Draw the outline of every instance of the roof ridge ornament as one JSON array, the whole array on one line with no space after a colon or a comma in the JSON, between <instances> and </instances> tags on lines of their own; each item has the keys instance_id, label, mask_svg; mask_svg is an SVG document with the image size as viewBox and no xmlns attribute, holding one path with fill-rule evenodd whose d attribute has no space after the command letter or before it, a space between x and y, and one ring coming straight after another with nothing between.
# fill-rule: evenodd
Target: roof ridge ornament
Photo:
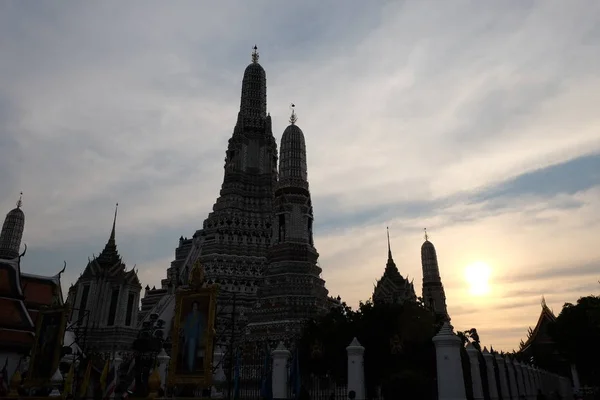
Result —
<instances>
[{"instance_id":1,"label":"roof ridge ornament","mask_svg":"<svg viewBox=\"0 0 600 400\"><path fill-rule=\"evenodd\" d=\"M295 125L298 119L296 114L295 111L295 104L291 103L290 106L291 111L291 115L289 121L291 125Z\"/></svg>"},{"instance_id":2,"label":"roof ridge ornament","mask_svg":"<svg viewBox=\"0 0 600 400\"><path fill-rule=\"evenodd\" d=\"M258 63L259 58L259 54L257 50L258 49L256 45L253 47L252 58L251 56L252 62L253 63Z\"/></svg>"},{"instance_id":3,"label":"roof ridge ornament","mask_svg":"<svg viewBox=\"0 0 600 400\"><path fill-rule=\"evenodd\" d=\"M22 205L22 199L23 193L21 190L20 195L20 196L16 204L17 208L19 208L20 209Z\"/></svg>"}]
</instances>

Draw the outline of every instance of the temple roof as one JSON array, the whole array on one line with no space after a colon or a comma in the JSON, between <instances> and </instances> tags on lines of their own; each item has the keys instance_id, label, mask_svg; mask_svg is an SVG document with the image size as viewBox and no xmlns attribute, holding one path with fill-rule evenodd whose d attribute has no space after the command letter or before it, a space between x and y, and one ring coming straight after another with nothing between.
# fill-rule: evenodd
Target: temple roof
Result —
<instances>
[{"instance_id":1,"label":"temple roof","mask_svg":"<svg viewBox=\"0 0 600 400\"><path fill-rule=\"evenodd\" d=\"M123 262L118 252L115 238L116 222L118 202L115 209L114 219L111 232L108 240L104 248L100 254L89 261L80 278L89 279L99 277L107 278L111 280L122 280L129 284L142 287L135 269L127 271L126 266Z\"/></svg>"},{"instance_id":2,"label":"temple roof","mask_svg":"<svg viewBox=\"0 0 600 400\"><path fill-rule=\"evenodd\" d=\"M403 299L412 298L416 299L416 295L414 291L414 284L401 275L393 259L388 230L387 234L388 244L388 258L383 276L380 280L378 280L374 290L373 297L374 301L382 297L394 297L400 300Z\"/></svg>"},{"instance_id":3,"label":"temple roof","mask_svg":"<svg viewBox=\"0 0 600 400\"><path fill-rule=\"evenodd\" d=\"M535 327L531 332L527 340L522 347L521 352L526 351L530 346L534 344L549 343L553 343L552 339L547 335L545 327L549 324L556 321L556 317L547 305L545 300L546 299L542 297L541 305L542 309L539 317Z\"/></svg>"}]
</instances>

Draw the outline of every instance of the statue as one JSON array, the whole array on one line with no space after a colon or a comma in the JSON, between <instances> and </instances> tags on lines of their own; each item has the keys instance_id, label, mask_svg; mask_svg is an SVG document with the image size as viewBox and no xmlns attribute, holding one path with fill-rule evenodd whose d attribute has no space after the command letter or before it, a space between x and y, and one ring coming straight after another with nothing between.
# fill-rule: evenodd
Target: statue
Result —
<instances>
[{"instance_id":1,"label":"statue","mask_svg":"<svg viewBox=\"0 0 600 400\"><path fill-rule=\"evenodd\" d=\"M190 272L189 279L189 285L192 289L196 290L201 289L205 281L205 273L204 268L201 264L199 258L193 266Z\"/></svg>"},{"instance_id":2,"label":"statue","mask_svg":"<svg viewBox=\"0 0 600 400\"><path fill-rule=\"evenodd\" d=\"M185 319L183 331L184 343L184 348L185 365L189 373L193 373L195 371L198 349L203 342L205 334L206 324L206 320L199 308L199 304L197 301L193 301L192 305L192 309Z\"/></svg>"}]
</instances>

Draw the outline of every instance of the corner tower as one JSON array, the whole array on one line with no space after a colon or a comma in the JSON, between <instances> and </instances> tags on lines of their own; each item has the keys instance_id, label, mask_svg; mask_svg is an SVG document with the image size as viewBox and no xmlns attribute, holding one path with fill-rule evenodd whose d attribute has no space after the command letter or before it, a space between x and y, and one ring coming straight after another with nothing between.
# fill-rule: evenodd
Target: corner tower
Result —
<instances>
[{"instance_id":1,"label":"corner tower","mask_svg":"<svg viewBox=\"0 0 600 400\"><path fill-rule=\"evenodd\" d=\"M422 245L421 252L423 279L423 299L425 306L429 308L437 314L449 320L446 303L446 297L440 275L436 251L434 245L429 241L429 237L425 229L425 241Z\"/></svg>"},{"instance_id":2,"label":"corner tower","mask_svg":"<svg viewBox=\"0 0 600 400\"><path fill-rule=\"evenodd\" d=\"M286 341L298 335L306 321L328 311L329 299L324 280L320 277L322 269L317 265L318 254L313 241L313 210L308 182L305 139L302 131L296 124L297 118L293 110L289 125L282 135L279 168L279 178L274 195L271 246L268 252L268 266L260 289L256 306L251 314L247 332L251 340L268 338L273 342Z\"/></svg>"},{"instance_id":3,"label":"corner tower","mask_svg":"<svg viewBox=\"0 0 600 400\"><path fill-rule=\"evenodd\" d=\"M24 230L25 218L23 211L21 210L22 202L22 192L21 196L17 202L15 208L8 212L4 221L0 235L0 258L7 259L13 259L19 257L19 251Z\"/></svg>"}]
</instances>

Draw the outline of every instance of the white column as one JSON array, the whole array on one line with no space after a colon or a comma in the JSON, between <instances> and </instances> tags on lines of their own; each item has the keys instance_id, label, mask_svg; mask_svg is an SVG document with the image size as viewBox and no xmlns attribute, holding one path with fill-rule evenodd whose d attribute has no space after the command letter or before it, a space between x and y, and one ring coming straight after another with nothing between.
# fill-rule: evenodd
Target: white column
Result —
<instances>
[{"instance_id":1,"label":"white column","mask_svg":"<svg viewBox=\"0 0 600 400\"><path fill-rule=\"evenodd\" d=\"M466 349L469 357L470 365L471 377L473 392L473 396L474 400L484 400L482 383L479 362L477 349L471 344L473 343L468 343Z\"/></svg>"},{"instance_id":2,"label":"white column","mask_svg":"<svg viewBox=\"0 0 600 400\"><path fill-rule=\"evenodd\" d=\"M157 357L157 359L159 364L158 366L158 370L160 378L161 384L161 388L166 389L167 375L167 370L169 363L171 357L167 354L164 348L163 347Z\"/></svg>"},{"instance_id":3,"label":"white column","mask_svg":"<svg viewBox=\"0 0 600 400\"><path fill-rule=\"evenodd\" d=\"M510 387L510 395L511 393L510 400L519 400L519 393L516 378L514 365L511 359L508 357L505 359L506 363L508 379Z\"/></svg>"},{"instance_id":4,"label":"white column","mask_svg":"<svg viewBox=\"0 0 600 400\"><path fill-rule=\"evenodd\" d=\"M514 367L516 378L516 382L518 390L519 396L526 396L526 390L524 385L522 369L521 370L521 365L515 358L512 362Z\"/></svg>"},{"instance_id":5,"label":"white column","mask_svg":"<svg viewBox=\"0 0 600 400\"><path fill-rule=\"evenodd\" d=\"M495 355L496 362L498 367L499 377L498 387L500 388L500 392L503 400L510 400L510 392L509 385L504 357L499 354Z\"/></svg>"},{"instance_id":6,"label":"white column","mask_svg":"<svg viewBox=\"0 0 600 400\"><path fill-rule=\"evenodd\" d=\"M573 385L573 390L577 393L579 393L581 389L580 386L580 382L577 369L575 364L573 362L570 367Z\"/></svg>"},{"instance_id":7,"label":"white column","mask_svg":"<svg viewBox=\"0 0 600 400\"><path fill-rule=\"evenodd\" d=\"M438 400L465 400L466 396L463 373L460 350L461 350L462 342L460 338L454 334L452 326L446 321L437 335L432 339L436 349L437 382L438 386Z\"/></svg>"},{"instance_id":8,"label":"white column","mask_svg":"<svg viewBox=\"0 0 600 400\"><path fill-rule=\"evenodd\" d=\"M498 397L498 392L495 372L494 363L494 356L488 351L485 346L482 354L484 358L486 366L487 377L489 393L491 400L498 400L499 396Z\"/></svg>"},{"instance_id":9,"label":"white column","mask_svg":"<svg viewBox=\"0 0 600 400\"><path fill-rule=\"evenodd\" d=\"M535 384L535 380L533 374L533 366L529 365L526 365L527 371L527 378L529 378L529 397L531 400L535 400L537 396L537 389Z\"/></svg>"},{"instance_id":10,"label":"white column","mask_svg":"<svg viewBox=\"0 0 600 400\"><path fill-rule=\"evenodd\" d=\"M348 393L355 391L355 400L365 400L365 394L364 365L363 359L365 348L361 346L356 337L355 337L347 348L347 357L348 383L347 387Z\"/></svg>"},{"instance_id":11,"label":"white column","mask_svg":"<svg viewBox=\"0 0 600 400\"><path fill-rule=\"evenodd\" d=\"M276 349L272 351L272 387L273 399L287 399L288 387L288 368L287 370L288 363L291 353L287 350L282 342L280 342Z\"/></svg>"}]
</instances>

